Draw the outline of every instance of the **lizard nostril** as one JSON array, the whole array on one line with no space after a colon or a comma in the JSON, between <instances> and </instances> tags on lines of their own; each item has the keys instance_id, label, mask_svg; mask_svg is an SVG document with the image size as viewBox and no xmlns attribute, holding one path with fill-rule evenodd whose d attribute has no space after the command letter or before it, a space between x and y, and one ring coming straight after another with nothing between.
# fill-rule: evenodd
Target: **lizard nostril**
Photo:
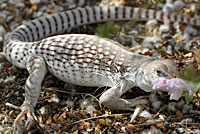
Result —
<instances>
[{"instance_id":1,"label":"lizard nostril","mask_svg":"<svg viewBox=\"0 0 200 134\"><path fill-rule=\"evenodd\" d=\"M177 76L175 75L170 76L173 78L177 78Z\"/></svg>"}]
</instances>

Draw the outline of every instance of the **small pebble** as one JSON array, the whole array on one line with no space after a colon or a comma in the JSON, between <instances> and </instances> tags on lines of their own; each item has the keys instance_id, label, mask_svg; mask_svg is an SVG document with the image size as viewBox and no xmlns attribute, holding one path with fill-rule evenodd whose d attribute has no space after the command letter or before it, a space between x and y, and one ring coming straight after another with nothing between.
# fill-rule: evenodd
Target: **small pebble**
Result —
<instances>
[{"instance_id":1,"label":"small pebble","mask_svg":"<svg viewBox=\"0 0 200 134\"><path fill-rule=\"evenodd\" d=\"M96 110L94 106L93 105L90 105L86 106L86 111L91 114L94 114L92 113L96 112Z\"/></svg>"},{"instance_id":2,"label":"small pebble","mask_svg":"<svg viewBox=\"0 0 200 134\"><path fill-rule=\"evenodd\" d=\"M14 82L14 78L10 76L8 77L4 80L4 84L14 83L12 82Z\"/></svg>"},{"instance_id":3,"label":"small pebble","mask_svg":"<svg viewBox=\"0 0 200 134\"><path fill-rule=\"evenodd\" d=\"M153 92L151 92L149 96L149 101L152 102L157 102L158 100L158 96Z\"/></svg>"},{"instance_id":4,"label":"small pebble","mask_svg":"<svg viewBox=\"0 0 200 134\"><path fill-rule=\"evenodd\" d=\"M0 134L1 134L1 130L2 132L2 134L3 134L3 127L4 129L3 125L0 125Z\"/></svg>"},{"instance_id":5,"label":"small pebble","mask_svg":"<svg viewBox=\"0 0 200 134\"><path fill-rule=\"evenodd\" d=\"M53 102L57 103L61 100L56 96L58 95L53 94L49 100L47 101L49 102Z\"/></svg>"},{"instance_id":6,"label":"small pebble","mask_svg":"<svg viewBox=\"0 0 200 134\"><path fill-rule=\"evenodd\" d=\"M70 107L74 106L74 102L69 100L65 101L65 104L69 107Z\"/></svg>"},{"instance_id":7,"label":"small pebble","mask_svg":"<svg viewBox=\"0 0 200 134\"><path fill-rule=\"evenodd\" d=\"M159 2L157 2L156 6L158 6L156 7L160 9L164 7L164 3Z\"/></svg>"},{"instance_id":8,"label":"small pebble","mask_svg":"<svg viewBox=\"0 0 200 134\"><path fill-rule=\"evenodd\" d=\"M182 128L176 128L178 132L178 133L182 133L183 134L185 131L185 129L181 127Z\"/></svg>"},{"instance_id":9,"label":"small pebble","mask_svg":"<svg viewBox=\"0 0 200 134\"><path fill-rule=\"evenodd\" d=\"M45 107L41 107L39 110L42 115L44 115L45 111Z\"/></svg>"},{"instance_id":10,"label":"small pebble","mask_svg":"<svg viewBox=\"0 0 200 134\"><path fill-rule=\"evenodd\" d=\"M170 55L174 55L173 54L172 46L170 44L169 46L168 44L166 53Z\"/></svg>"},{"instance_id":11,"label":"small pebble","mask_svg":"<svg viewBox=\"0 0 200 134\"><path fill-rule=\"evenodd\" d=\"M183 40L184 38L187 42L188 41L190 40L190 36L189 33L184 33L183 36Z\"/></svg>"},{"instance_id":12,"label":"small pebble","mask_svg":"<svg viewBox=\"0 0 200 134\"><path fill-rule=\"evenodd\" d=\"M86 1L84 0L79 0L78 2L78 6L81 7L83 7L85 5Z\"/></svg>"},{"instance_id":13,"label":"small pebble","mask_svg":"<svg viewBox=\"0 0 200 134\"><path fill-rule=\"evenodd\" d=\"M14 21L12 21L9 26L11 30L13 30L20 25L16 22Z\"/></svg>"},{"instance_id":14,"label":"small pebble","mask_svg":"<svg viewBox=\"0 0 200 134\"><path fill-rule=\"evenodd\" d=\"M177 50L181 48L186 48L186 43L182 42L180 42L175 45L175 49L177 49Z\"/></svg>"},{"instance_id":15,"label":"small pebble","mask_svg":"<svg viewBox=\"0 0 200 134\"><path fill-rule=\"evenodd\" d=\"M161 120L165 121L165 120L164 116L160 114L159 117Z\"/></svg>"},{"instance_id":16,"label":"small pebble","mask_svg":"<svg viewBox=\"0 0 200 134\"><path fill-rule=\"evenodd\" d=\"M90 105L89 100L85 100L81 101L81 104L80 104L82 108L86 108L88 104L89 106L89 103Z\"/></svg>"},{"instance_id":17,"label":"small pebble","mask_svg":"<svg viewBox=\"0 0 200 134\"><path fill-rule=\"evenodd\" d=\"M167 107L168 112L175 112L176 108L175 106L176 104L172 102L170 102Z\"/></svg>"},{"instance_id":18,"label":"small pebble","mask_svg":"<svg viewBox=\"0 0 200 134\"><path fill-rule=\"evenodd\" d=\"M42 2L42 0L29 0L29 1L32 5L37 4L43 3Z\"/></svg>"},{"instance_id":19,"label":"small pebble","mask_svg":"<svg viewBox=\"0 0 200 134\"><path fill-rule=\"evenodd\" d=\"M149 52L149 48L145 48L142 50L142 54L144 54L148 52ZM146 46L145 45L145 47L146 47Z\"/></svg>"},{"instance_id":20,"label":"small pebble","mask_svg":"<svg viewBox=\"0 0 200 134\"><path fill-rule=\"evenodd\" d=\"M153 109L157 110L158 109L161 107L162 102L160 101L155 101L157 102L153 102L152 105Z\"/></svg>"},{"instance_id":21,"label":"small pebble","mask_svg":"<svg viewBox=\"0 0 200 134\"><path fill-rule=\"evenodd\" d=\"M168 32L169 30L169 25L165 24L166 25L162 25L159 27L159 31L162 32Z\"/></svg>"},{"instance_id":22,"label":"small pebble","mask_svg":"<svg viewBox=\"0 0 200 134\"><path fill-rule=\"evenodd\" d=\"M195 132L193 133L200 134L200 129L197 129L193 131Z\"/></svg>"},{"instance_id":23,"label":"small pebble","mask_svg":"<svg viewBox=\"0 0 200 134\"><path fill-rule=\"evenodd\" d=\"M0 36L4 36L6 33L6 31L3 25L0 24Z\"/></svg>"},{"instance_id":24,"label":"small pebble","mask_svg":"<svg viewBox=\"0 0 200 134\"><path fill-rule=\"evenodd\" d=\"M76 4L74 0L68 0L64 3L65 5L68 9L70 9L77 7L76 6Z\"/></svg>"},{"instance_id":25,"label":"small pebble","mask_svg":"<svg viewBox=\"0 0 200 134\"><path fill-rule=\"evenodd\" d=\"M23 0L14 0L14 3L16 7L21 8L25 8L25 4L21 1Z\"/></svg>"},{"instance_id":26,"label":"small pebble","mask_svg":"<svg viewBox=\"0 0 200 134\"><path fill-rule=\"evenodd\" d=\"M191 11L195 12L196 10L196 4L191 4L190 7Z\"/></svg>"},{"instance_id":27,"label":"small pebble","mask_svg":"<svg viewBox=\"0 0 200 134\"><path fill-rule=\"evenodd\" d=\"M0 70L3 69L4 65L4 63L0 63ZM3 59L0 58L0 62L3 62ZM0 73L2 73L1 71Z\"/></svg>"},{"instance_id":28,"label":"small pebble","mask_svg":"<svg viewBox=\"0 0 200 134\"><path fill-rule=\"evenodd\" d=\"M123 125L123 127L121 127L121 129L123 133L127 133L126 129Z\"/></svg>"},{"instance_id":29,"label":"small pebble","mask_svg":"<svg viewBox=\"0 0 200 134\"><path fill-rule=\"evenodd\" d=\"M4 37L2 36L0 36L0 43L3 43L4 41ZM1 56L1 55L0 54L0 56Z\"/></svg>"},{"instance_id":30,"label":"small pebble","mask_svg":"<svg viewBox=\"0 0 200 134\"><path fill-rule=\"evenodd\" d=\"M160 130L156 128L152 128L146 133L151 134L160 134Z\"/></svg>"},{"instance_id":31,"label":"small pebble","mask_svg":"<svg viewBox=\"0 0 200 134\"><path fill-rule=\"evenodd\" d=\"M185 3L181 0L177 0L173 3L174 7L174 10L178 10L182 9L185 5Z\"/></svg>"},{"instance_id":32,"label":"small pebble","mask_svg":"<svg viewBox=\"0 0 200 134\"><path fill-rule=\"evenodd\" d=\"M179 22L175 22L174 21L173 26L176 30L177 33L181 34L183 32L180 28L180 26Z\"/></svg>"},{"instance_id":33,"label":"small pebble","mask_svg":"<svg viewBox=\"0 0 200 134\"><path fill-rule=\"evenodd\" d=\"M198 32L197 30L192 27L192 26L189 25L185 28L184 33L188 33L188 34L193 36L197 36Z\"/></svg>"},{"instance_id":34,"label":"small pebble","mask_svg":"<svg viewBox=\"0 0 200 134\"><path fill-rule=\"evenodd\" d=\"M186 101L182 100L178 102L177 103L177 107L180 109L182 109L185 104L185 102Z\"/></svg>"},{"instance_id":35,"label":"small pebble","mask_svg":"<svg viewBox=\"0 0 200 134\"><path fill-rule=\"evenodd\" d=\"M149 42L144 42L146 41L142 42L142 45L143 47L152 48L152 44ZM142 51L142 49L140 53L144 53Z\"/></svg>"},{"instance_id":36,"label":"small pebble","mask_svg":"<svg viewBox=\"0 0 200 134\"><path fill-rule=\"evenodd\" d=\"M146 37L145 40L147 42L155 43L156 42L162 41L163 40L159 37Z\"/></svg>"},{"instance_id":37,"label":"small pebble","mask_svg":"<svg viewBox=\"0 0 200 134\"><path fill-rule=\"evenodd\" d=\"M188 111L193 109L193 105L189 104L185 104L182 110L182 113L188 113L190 112Z\"/></svg>"},{"instance_id":38,"label":"small pebble","mask_svg":"<svg viewBox=\"0 0 200 134\"><path fill-rule=\"evenodd\" d=\"M128 32L129 35L137 36L138 34L138 30L134 29Z\"/></svg>"},{"instance_id":39,"label":"small pebble","mask_svg":"<svg viewBox=\"0 0 200 134\"><path fill-rule=\"evenodd\" d=\"M174 9L174 7L172 3L166 3L163 8L162 11L165 13L171 13Z\"/></svg>"},{"instance_id":40,"label":"small pebble","mask_svg":"<svg viewBox=\"0 0 200 134\"><path fill-rule=\"evenodd\" d=\"M11 15L10 14L8 11L4 10L5 11L0 11L0 21L1 23L6 21L4 20L7 20L7 17Z\"/></svg>"},{"instance_id":41,"label":"small pebble","mask_svg":"<svg viewBox=\"0 0 200 134\"><path fill-rule=\"evenodd\" d=\"M184 55L184 57L188 57L188 58L192 57L192 53L188 53Z\"/></svg>"},{"instance_id":42,"label":"small pebble","mask_svg":"<svg viewBox=\"0 0 200 134\"><path fill-rule=\"evenodd\" d=\"M149 111L145 110L143 111L138 115L141 117L151 118L152 116L151 112L150 114Z\"/></svg>"},{"instance_id":43,"label":"small pebble","mask_svg":"<svg viewBox=\"0 0 200 134\"><path fill-rule=\"evenodd\" d=\"M192 49L190 48L194 46L193 45L192 41L188 41L190 42L184 43L185 44L184 48L187 49Z\"/></svg>"},{"instance_id":44,"label":"small pebble","mask_svg":"<svg viewBox=\"0 0 200 134\"><path fill-rule=\"evenodd\" d=\"M158 21L154 19L153 20L149 20L145 23L147 24L145 25L154 26L158 24Z\"/></svg>"}]
</instances>

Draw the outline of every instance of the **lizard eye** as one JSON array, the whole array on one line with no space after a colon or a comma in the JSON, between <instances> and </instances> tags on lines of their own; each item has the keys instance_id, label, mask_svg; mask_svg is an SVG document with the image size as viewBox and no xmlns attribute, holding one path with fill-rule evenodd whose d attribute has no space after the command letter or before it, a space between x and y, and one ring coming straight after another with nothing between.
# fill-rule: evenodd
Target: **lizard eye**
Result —
<instances>
[{"instance_id":1,"label":"lizard eye","mask_svg":"<svg viewBox=\"0 0 200 134\"><path fill-rule=\"evenodd\" d=\"M158 76L160 77L164 76L164 72L162 70L158 69L155 70L155 71Z\"/></svg>"},{"instance_id":2,"label":"lizard eye","mask_svg":"<svg viewBox=\"0 0 200 134\"><path fill-rule=\"evenodd\" d=\"M161 70L157 69L155 70L157 74L161 74L163 72Z\"/></svg>"}]
</instances>

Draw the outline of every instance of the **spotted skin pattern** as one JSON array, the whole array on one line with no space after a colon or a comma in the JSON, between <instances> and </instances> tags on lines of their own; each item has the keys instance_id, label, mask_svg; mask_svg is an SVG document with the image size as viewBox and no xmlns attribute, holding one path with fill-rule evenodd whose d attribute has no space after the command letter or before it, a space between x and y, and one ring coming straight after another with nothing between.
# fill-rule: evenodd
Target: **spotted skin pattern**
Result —
<instances>
[{"instance_id":1,"label":"spotted skin pattern","mask_svg":"<svg viewBox=\"0 0 200 134\"><path fill-rule=\"evenodd\" d=\"M107 86L112 87L101 95L100 102L104 105L113 109L128 110L133 110L132 107L147 102L144 100L140 100L130 101L120 98L121 95L134 86L138 86L146 91L152 91L151 86L151 81L159 76L155 71L158 68L162 70L167 77L177 73L177 69L172 61L153 58L134 54L129 51L118 43L108 39L103 39L93 35L71 34L52 36L54 35L62 33L74 27L80 26L82 25L103 22L110 20L129 20L133 19L140 20L146 20L155 19L161 21L166 20L170 22L180 22L195 25L200 25L200 19L198 16L194 18L193 17L174 14L169 14L159 11L144 9L133 7L93 7L89 8L79 8L43 17L29 22L20 26L7 36L3 48L3 53L8 60L18 67L28 69L30 75L26 82L25 89L25 100L22 106L22 114L29 113L33 113L33 107L37 104L37 100L39 96L41 87L41 82L47 71L50 71L53 75L62 80L69 83L86 86ZM14 124L16 126L21 116L20 114Z\"/></svg>"}]
</instances>

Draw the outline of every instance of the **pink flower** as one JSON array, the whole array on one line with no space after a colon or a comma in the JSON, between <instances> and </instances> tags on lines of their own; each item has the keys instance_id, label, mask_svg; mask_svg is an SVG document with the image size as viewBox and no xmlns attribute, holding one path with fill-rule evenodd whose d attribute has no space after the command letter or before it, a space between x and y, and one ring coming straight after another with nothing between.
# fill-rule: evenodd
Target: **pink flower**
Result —
<instances>
[{"instance_id":1,"label":"pink flower","mask_svg":"<svg viewBox=\"0 0 200 134\"><path fill-rule=\"evenodd\" d=\"M152 89L155 90L161 90L168 91L168 93L170 96L170 100L175 99L173 100L178 100L181 96L183 91L189 91L189 95L192 95L193 93L191 89L191 86L189 84L182 80L178 78L167 79L164 77L160 77L156 79L152 82L153 86Z\"/></svg>"}]
</instances>

